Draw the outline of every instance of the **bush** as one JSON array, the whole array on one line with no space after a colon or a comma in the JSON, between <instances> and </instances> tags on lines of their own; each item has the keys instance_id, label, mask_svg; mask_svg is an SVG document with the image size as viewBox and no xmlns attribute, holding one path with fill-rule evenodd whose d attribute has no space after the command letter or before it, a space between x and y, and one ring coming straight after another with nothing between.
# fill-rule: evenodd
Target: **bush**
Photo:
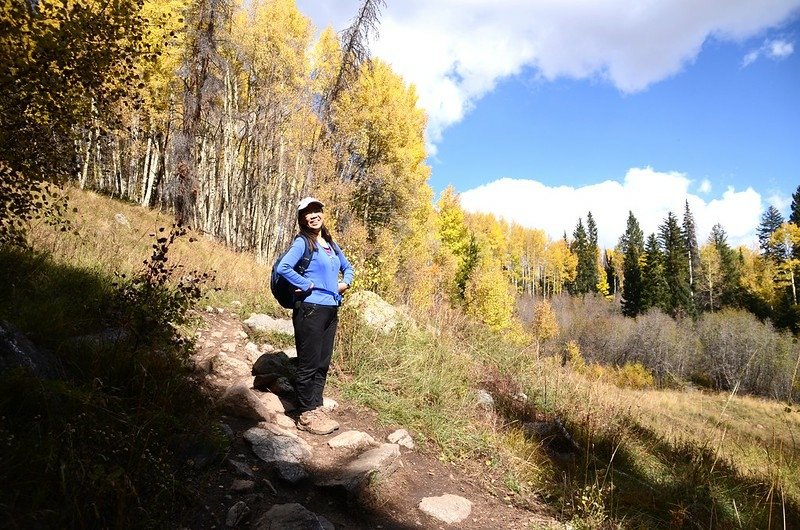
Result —
<instances>
[{"instance_id":1,"label":"bush","mask_svg":"<svg viewBox=\"0 0 800 530\"><path fill-rule=\"evenodd\" d=\"M655 380L652 374L640 363L637 362L633 363L628 363L615 369L614 378L613 383L618 386L637 389L652 388L655 384Z\"/></svg>"},{"instance_id":2,"label":"bush","mask_svg":"<svg viewBox=\"0 0 800 530\"><path fill-rule=\"evenodd\" d=\"M702 346L702 350L693 367L693 372L706 375L718 390L732 390L736 387L745 392L770 396L779 399L789 399L791 394L792 376L795 361L798 354L797 346L789 332L777 332L769 322L762 322L750 313L740 310L726 309L720 312L705 314L697 324L697 334Z\"/></svg>"},{"instance_id":3,"label":"bush","mask_svg":"<svg viewBox=\"0 0 800 530\"><path fill-rule=\"evenodd\" d=\"M743 392L783 399L791 399L794 391L793 374L800 350L789 332L776 331L769 322L762 322L746 311L729 309L714 313L706 313L696 322L686 319L676 320L654 308L634 319L624 317L616 305L596 296L575 297L564 296L553 298L552 303L559 325L561 339L577 348L582 359L590 363L589 374L623 386L638 388L651 387L656 381L663 386L680 386L680 381L691 380L713 389L727 391L737 388ZM592 363L618 367L614 375ZM569 356L568 352L560 352L565 362ZM583 368L572 362L578 372Z\"/></svg>"}]
</instances>

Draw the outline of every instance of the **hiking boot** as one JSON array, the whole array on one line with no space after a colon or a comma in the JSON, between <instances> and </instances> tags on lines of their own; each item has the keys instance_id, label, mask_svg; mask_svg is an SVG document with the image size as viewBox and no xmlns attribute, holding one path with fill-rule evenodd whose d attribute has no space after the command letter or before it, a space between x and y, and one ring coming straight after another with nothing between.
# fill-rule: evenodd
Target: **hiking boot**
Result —
<instances>
[{"instance_id":1,"label":"hiking boot","mask_svg":"<svg viewBox=\"0 0 800 530\"><path fill-rule=\"evenodd\" d=\"M303 412L299 417L296 425L299 430L303 430L318 435L326 435L338 429L340 424L319 409Z\"/></svg>"}]
</instances>

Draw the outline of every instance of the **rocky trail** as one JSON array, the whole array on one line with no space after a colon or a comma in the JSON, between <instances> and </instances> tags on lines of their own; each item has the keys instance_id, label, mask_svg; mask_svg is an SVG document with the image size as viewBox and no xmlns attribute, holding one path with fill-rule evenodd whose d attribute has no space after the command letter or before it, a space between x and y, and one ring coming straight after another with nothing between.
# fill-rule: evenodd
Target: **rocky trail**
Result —
<instances>
[{"instance_id":1,"label":"rocky trail","mask_svg":"<svg viewBox=\"0 0 800 530\"><path fill-rule=\"evenodd\" d=\"M478 463L455 466L441 461L415 444L414 433L407 433L401 425L389 426L378 423L376 412L345 401L335 394L336 388L326 387L325 405L341 428L324 437L295 429L289 378L296 354L292 348L279 349L269 344L256 344L250 340L254 330L291 333L291 322L257 314L243 322L234 314L219 308L209 308L201 314L204 324L199 331L192 360L198 379L222 412L219 423L229 440L229 452L221 462L198 449L189 458L208 462L189 462L205 469L204 477L189 485L199 493L196 505L181 522L182 527L194 530L230 528L276 529L409 529L413 528L514 529L555 528L560 526L545 505L525 508L515 506L513 497L498 477L488 476Z\"/></svg>"}]
</instances>

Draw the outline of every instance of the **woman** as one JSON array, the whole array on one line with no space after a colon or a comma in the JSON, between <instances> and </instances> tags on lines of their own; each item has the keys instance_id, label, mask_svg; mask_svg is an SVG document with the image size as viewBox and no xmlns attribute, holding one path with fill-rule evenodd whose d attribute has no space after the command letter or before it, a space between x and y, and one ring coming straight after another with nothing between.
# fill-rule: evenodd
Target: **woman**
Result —
<instances>
[{"instance_id":1,"label":"woman","mask_svg":"<svg viewBox=\"0 0 800 530\"><path fill-rule=\"evenodd\" d=\"M316 198L306 197L298 203L298 222L300 232L278 265L277 272L296 287L296 302L293 311L293 321L298 359L297 376L295 385L300 415L297 422L297 428L316 434L329 434L340 427L323 409L323 392L331 359L338 318L337 313L343 294L351 285L353 278L353 269L341 250L334 242L324 223L323 203ZM307 243L313 249L312 257L302 276L293 269L304 255Z\"/></svg>"}]
</instances>

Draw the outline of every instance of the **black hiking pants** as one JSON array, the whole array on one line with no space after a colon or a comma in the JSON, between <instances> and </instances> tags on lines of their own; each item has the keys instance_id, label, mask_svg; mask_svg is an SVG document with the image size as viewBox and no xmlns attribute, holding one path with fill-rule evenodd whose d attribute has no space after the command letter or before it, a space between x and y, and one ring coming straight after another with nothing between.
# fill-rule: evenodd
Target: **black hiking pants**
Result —
<instances>
[{"instance_id":1,"label":"black hiking pants","mask_svg":"<svg viewBox=\"0 0 800 530\"><path fill-rule=\"evenodd\" d=\"M296 305L293 311L293 321L298 364L295 387L299 406L297 412L301 413L322 406L323 402L323 392L332 355L335 336L338 320L338 306L330 306L301 302Z\"/></svg>"}]
</instances>

